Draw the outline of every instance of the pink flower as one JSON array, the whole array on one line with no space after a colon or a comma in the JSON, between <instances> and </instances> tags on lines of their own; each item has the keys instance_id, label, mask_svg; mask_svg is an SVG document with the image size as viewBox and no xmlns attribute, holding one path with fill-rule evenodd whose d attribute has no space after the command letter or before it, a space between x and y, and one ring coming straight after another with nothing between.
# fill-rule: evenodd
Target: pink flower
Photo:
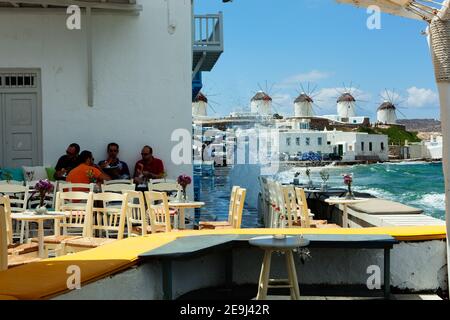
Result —
<instances>
[{"instance_id":1,"label":"pink flower","mask_svg":"<svg viewBox=\"0 0 450 320\"><path fill-rule=\"evenodd\" d=\"M187 185L191 184L192 181L191 177L188 176L183 174L184 175L180 175L177 180L178 184L179 184L185 189Z\"/></svg>"},{"instance_id":2,"label":"pink flower","mask_svg":"<svg viewBox=\"0 0 450 320\"><path fill-rule=\"evenodd\" d=\"M344 174L344 184L349 185L351 184L353 180L352 181L352 176L350 174L346 174L345 176Z\"/></svg>"}]
</instances>

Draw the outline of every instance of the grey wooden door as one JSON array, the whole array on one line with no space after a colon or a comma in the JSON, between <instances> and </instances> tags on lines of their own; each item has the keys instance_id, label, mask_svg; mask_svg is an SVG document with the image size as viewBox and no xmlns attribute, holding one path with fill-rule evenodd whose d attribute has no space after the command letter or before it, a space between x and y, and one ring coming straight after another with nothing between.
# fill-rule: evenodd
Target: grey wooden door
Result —
<instances>
[{"instance_id":1,"label":"grey wooden door","mask_svg":"<svg viewBox=\"0 0 450 320\"><path fill-rule=\"evenodd\" d=\"M3 146L2 148L4 167L15 167L37 165L39 164L38 139L38 102L36 93L5 93L0 95L2 101L1 106L1 110L3 121Z\"/></svg>"}]
</instances>

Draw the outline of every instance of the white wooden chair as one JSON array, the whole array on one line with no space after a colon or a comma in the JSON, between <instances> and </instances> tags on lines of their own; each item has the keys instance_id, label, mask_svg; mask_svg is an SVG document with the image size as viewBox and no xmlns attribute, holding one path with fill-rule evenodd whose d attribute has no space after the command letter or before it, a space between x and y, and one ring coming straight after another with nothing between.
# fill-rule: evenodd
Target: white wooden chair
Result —
<instances>
[{"instance_id":1,"label":"white wooden chair","mask_svg":"<svg viewBox=\"0 0 450 320\"><path fill-rule=\"evenodd\" d=\"M101 187L102 192L108 192L125 193L129 191L135 191L135 184L102 184Z\"/></svg>"},{"instance_id":2,"label":"white wooden chair","mask_svg":"<svg viewBox=\"0 0 450 320\"><path fill-rule=\"evenodd\" d=\"M9 196L11 207L11 213L21 213L27 210L27 202L29 198L29 193L27 187L22 185L8 184L2 184L0 187L0 196L5 195ZM16 225L17 227L13 236L20 239L20 244L24 243L24 240L28 240L29 227L29 223L22 221Z\"/></svg>"},{"instance_id":3,"label":"white wooden chair","mask_svg":"<svg viewBox=\"0 0 450 320\"><path fill-rule=\"evenodd\" d=\"M173 183L177 184L177 181L173 179L166 179L162 178L160 179L151 179L150 178L149 183L155 184L162 183Z\"/></svg>"},{"instance_id":4,"label":"white wooden chair","mask_svg":"<svg viewBox=\"0 0 450 320\"><path fill-rule=\"evenodd\" d=\"M172 228L167 194L164 192L147 191L144 192L146 201L147 203L150 220L151 229L152 233L163 232L171 232Z\"/></svg>"},{"instance_id":5,"label":"white wooden chair","mask_svg":"<svg viewBox=\"0 0 450 320\"><path fill-rule=\"evenodd\" d=\"M58 185L58 191L61 192L93 192L95 184L93 183L88 184L80 183L76 183L60 182Z\"/></svg>"},{"instance_id":6,"label":"white wooden chair","mask_svg":"<svg viewBox=\"0 0 450 320\"><path fill-rule=\"evenodd\" d=\"M328 224L327 220L314 220L314 215L308 207L307 200L305 192L303 188L295 188L296 195L298 208L299 208L301 228L327 228L340 227L335 224Z\"/></svg>"},{"instance_id":7,"label":"white wooden chair","mask_svg":"<svg viewBox=\"0 0 450 320\"><path fill-rule=\"evenodd\" d=\"M205 229L212 229L229 228L233 225L235 206L236 197L237 193L240 188L239 186L233 186L232 189L230 197L229 209L228 216L228 220L226 221L203 221L199 222L199 228L200 230Z\"/></svg>"},{"instance_id":8,"label":"white wooden chair","mask_svg":"<svg viewBox=\"0 0 450 320\"><path fill-rule=\"evenodd\" d=\"M34 256L37 256L39 248L38 244L35 243L17 244L13 242L13 231L11 213L12 213L10 201L9 196L4 196L2 200L5 212L6 229L8 249L8 255L27 255L34 254Z\"/></svg>"},{"instance_id":9,"label":"white wooden chair","mask_svg":"<svg viewBox=\"0 0 450 320\"><path fill-rule=\"evenodd\" d=\"M155 183L151 180L148 184L148 190L150 191L161 192L165 192L168 196L169 201L172 200L176 199L177 191L181 190L181 186L176 182L163 182Z\"/></svg>"},{"instance_id":10,"label":"white wooden chair","mask_svg":"<svg viewBox=\"0 0 450 320\"><path fill-rule=\"evenodd\" d=\"M48 256L49 251L53 251L56 256L63 254L63 242L80 238L85 235L84 231L89 229L91 223L89 219L92 202L93 193L79 192L57 192L55 199L55 210L58 212L63 212L67 215L63 220L55 220L54 231L54 235L44 236L45 256ZM30 240L34 243L38 243L37 237Z\"/></svg>"},{"instance_id":11,"label":"white wooden chair","mask_svg":"<svg viewBox=\"0 0 450 320\"><path fill-rule=\"evenodd\" d=\"M93 192L86 193L86 192L79 191L77 192L57 192L55 204L55 210L59 212L66 212L66 218L55 224L55 235L60 235L61 227L63 231L62 235L79 235L86 236L90 233L89 227L91 223L90 219L93 200Z\"/></svg>"},{"instance_id":12,"label":"white wooden chair","mask_svg":"<svg viewBox=\"0 0 450 320\"><path fill-rule=\"evenodd\" d=\"M39 258L33 257L31 258L27 256L23 255L8 255L8 242L10 241L8 233L8 226L5 207L8 200L6 197L0 197L0 271L6 270L10 267L16 266L40 260Z\"/></svg>"},{"instance_id":13,"label":"white wooden chair","mask_svg":"<svg viewBox=\"0 0 450 320\"><path fill-rule=\"evenodd\" d=\"M298 206L297 201L296 192L294 187L289 185L290 186L281 186L281 189L283 197L283 204L281 210L286 218L286 227L293 228L291 227L300 226L300 224L298 221L299 217L298 212Z\"/></svg>"},{"instance_id":14,"label":"white wooden chair","mask_svg":"<svg viewBox=\"0 0 450 320\"><path fill-rule=\"evenodd\" d=\"M84 232L87 236L80 238L69 240L63 242L63 250L65 254L88 250L124 238L125 223L127 218L126 208L127 202L127 194L109 193L97 193L92 196L93 204L91 210L89 210L91 217L85 221L90 221L91 227L86 223ZM122 204L120 208L108 205L111 203L117 203L118 201ZM115 238L111 238L109 237L115 233ZM99 237L94 236L97 231ZM104 233L106 237L102 237Z\"/></svg>"},{"instance_id":15,"label":"white wooden chair","mask_svg":"<svg viewBox=\"0 0 450 320\"><path fill-rule=\"evenodd\" d=\"M126 192L127 199L126 203L127 219L127 227L128 237L135 236L145 235L151 232L149 220L145 207L145 201L143 192L131 191Z\"/></svg>"},{"instance_id":16,"label":"white wooden chair","mask_svg":"<svg viewBox=\"0 0 450 320\"><path fill-rule=\"evenodd\" d=\"M118 179L116 180L110 180L104 181L105 186L106 185L123 184L134 184L134 183L133 179Z\"/></svg>"}]
</instances>

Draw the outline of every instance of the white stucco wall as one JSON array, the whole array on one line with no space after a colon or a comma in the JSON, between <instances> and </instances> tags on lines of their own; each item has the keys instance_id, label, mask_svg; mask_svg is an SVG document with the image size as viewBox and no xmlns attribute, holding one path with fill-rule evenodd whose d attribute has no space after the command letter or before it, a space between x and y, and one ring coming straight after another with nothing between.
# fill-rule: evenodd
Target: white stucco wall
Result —
<instances>
[{"instance_id":1,"label":"white stucco wall","mask_svg":"<svg viewBox=\"0 0 450 320\"><path fill-rule=\"evenodd\" d=\"M342 143L344 150L343 160L348 161L353 161L358 156L369 156L371 157L378 156L380 160L385 161L389 160L388 153L388 137L385 135L370 134L364 133L352 132L330 131L328 134L328 141L331 141L331 147ZM362 150L361 142L364 142L364 150ZM372 150L368 149L371 142L372 144ZM382 151L381 145L383 143L384 148Z\"/></svg>"},{"instance_id":2,"label":"white stucco wall","mask_svg":"<svg viewBox=\"0 0 450 320\"><path fill-rule=\"evenodd\" d=\"M291 155L297 155L300 151L301 153L314 152L319 152L323 154L332 152L332 147L327 144L327 133L322 131L289 130L289 131L284 132L280 130L279 134L274 136L273 139L279 139L279 141L273 141L272 144L275 145L279 145L279 153L287 153ZM319 144L319 139L317 138L321 138L321 144ZM297 144L297 138L299 138L299 144ZM290 143L288 146L288 139L290 139ZM309 139L309 146L307 143L307 139Z\"/></svg>"},{"instance_id":3,"label":"white stucco wall","mask_svg":"<svg viewBox=\"0 0 450 320\"><path fill-rule=\"evenodd\" d=\"M191 85L192 63L191 24L191 1L170 1L170 18L177 26L174 34L168 33L167 16L167 2L163 0L141 1L144 9L139 16L123 15L93 15L93 70L95 103L93 108L88 106L87 89L87 57L85 20L83 14L81 30L70 31L66 27L67 15L60 13L18 14L0 13L0 68L37 68L41 69L43 122L43 161L45 165L54 165L69 143L78 142L82 149L92 150L97 161L105 158L106 144L114 141L120 145L120 158L128 163L132 171L136 161L140 159L140 149L146 144L153 146L155 156L164 160L169 177L182 173L192 174L191 165L176 166L172 163L170 155L175 142L170 142L173 129L184 128L191 132Z\"/></svg>"}]
</instances>

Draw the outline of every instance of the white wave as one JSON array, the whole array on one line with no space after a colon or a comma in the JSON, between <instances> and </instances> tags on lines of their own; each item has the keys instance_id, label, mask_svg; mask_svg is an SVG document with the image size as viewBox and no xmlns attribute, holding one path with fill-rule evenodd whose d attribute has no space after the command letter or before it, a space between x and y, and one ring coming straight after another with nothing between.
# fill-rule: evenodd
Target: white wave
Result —
<instances>
[{"instance_id":1,"label":"white wave","mask_svg":"<svg viewBox=\"0 0 450 320\"><path fill-rule=\"evenodd\" d=\"M443 193L429 193L431 194L426 194L424 195L419 199L414 202L418 204L419 205L421 205L425 207L445 211L445 194Z\"/></svg>"},{"instance_id":2,"label":"white wave","mask_svg":"<svg viewBox=\"0 0 450 320\"><path fill-rule=\"evenodd\" d=\"M425 161L404 161L400 162L388 162L382 163L382 165L387 166L394 165L392 166L410 165L418 165L429 164L429 162Z\"/></svg>"},{"instance_id":3,"label":"white wave","mask_svg":"<svg viewBox=\"0 0 450 320\"><path fill-rule=\"evenodd\" d=\"M358 192L364 193L368 193L378 198L390 200L395 200L396 197L391 193L383 189L366 187L362 186L364 187L354 187L354 190Z\"/></svg>"}]
</instances>

